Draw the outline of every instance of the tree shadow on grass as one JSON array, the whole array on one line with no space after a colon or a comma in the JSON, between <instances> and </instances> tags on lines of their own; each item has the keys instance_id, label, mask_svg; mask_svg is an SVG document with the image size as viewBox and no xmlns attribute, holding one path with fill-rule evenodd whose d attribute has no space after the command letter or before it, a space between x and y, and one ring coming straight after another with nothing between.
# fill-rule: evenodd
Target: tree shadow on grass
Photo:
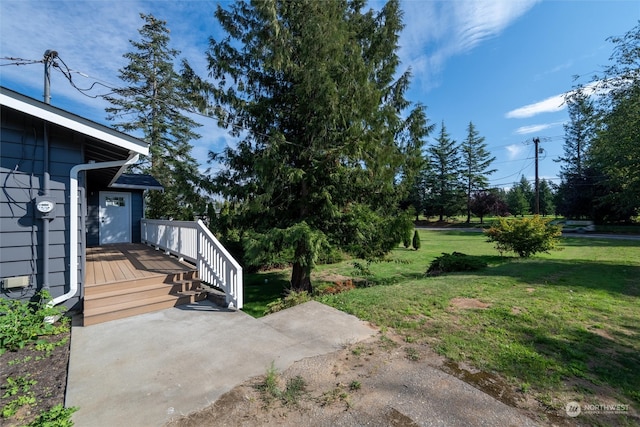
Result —
<instances>
[{"instance_id":1,"label":"tree shadow on grass","mask_svg":"<svg viewBox=\"0 0 640 427\"><path fill-rule=\"evenodd\" d=\"M521 282L533 285L552 285L589 289L603 290L635 297L640 296L640 266L625 265L603 262L579 260L550 260L540 259L521 261L513 258L511 262L505 262L477 273L481 276L506 276L515 278Z\"/></svg>"},{"instance_id":2,"label":"tree shadow on grass","mask_svg":"<svg viewBox=\"0 0 640 427\"><path fill-rule=\"evenodd\" d=\"M523 368L527 371L526 375L532 378L549 378L556 377L565 384L581 385L579 390L589 395L608 398L619 403L622 397L636 408L640 408L640 391L637 386L640 382L640 353L626 343L630 337L626 334L640 335L640 327L634 325L624 332L608 329L586 329L580 326L568 326L558 331L549 331L537 326L529 326L522 324L513 329L519 334L518 340L527 345L531 345L539 355L548 360L548 364L535 365L519 358L512 353L500 353L506 355L499 363L510 366L511 372L522 372ZM553 366L550 372L548 366Z\"/></svg>"},{"instance_id":3,"label":"tree shadow on grass","mask_svg":"<svg viewBox=\"0 0 640 427\"><path fill-rule=\"evenodd\" d=\"M628 247L632 250L640 250L640 240L628 239L607 238L595 237L572 237L564 236L561 240L562 246L577 247Z\"/></svg>"},{"instance_id":4,"label":"tree shadow on grass","mask_svg":"<svg viewBox=\"0 0 640 427\"><path fill-rule=\"evenodd\" d=\"M244 277L244 284L243 288L245 305L244 303L243 311L254 317L262 317L267 304L276 300L284 296L285 289L289 288L289 276L287 271L274 271L272 272L253 274L246 274Z\"/></svg>"}]
</instances>

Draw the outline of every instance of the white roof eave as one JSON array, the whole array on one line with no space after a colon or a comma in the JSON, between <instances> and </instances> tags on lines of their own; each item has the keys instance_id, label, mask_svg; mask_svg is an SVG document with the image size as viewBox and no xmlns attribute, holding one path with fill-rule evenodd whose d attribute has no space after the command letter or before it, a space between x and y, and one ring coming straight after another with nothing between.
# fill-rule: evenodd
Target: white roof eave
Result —
<instances>
[{"instance_id":1,"label":"white roof eave","mask_svg":"<svg viewBox=\"0 0 640 427\"><path fill-rule=\"evenodd\" d=\"M85 135L111 144L142 155L148 155L149 148L147 143L139 139L102 125L68 112L17 93L0 87L0 104L16 110Z\"/></svg>"}]
</instances>

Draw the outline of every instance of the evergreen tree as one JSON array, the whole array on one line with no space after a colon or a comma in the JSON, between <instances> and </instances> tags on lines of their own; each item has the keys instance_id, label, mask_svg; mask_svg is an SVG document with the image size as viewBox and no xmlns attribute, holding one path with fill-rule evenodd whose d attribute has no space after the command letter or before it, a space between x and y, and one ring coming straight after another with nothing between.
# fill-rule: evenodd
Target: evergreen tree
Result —
<instances>
[{"instance_id":1,"label":"evergreen tree","mask_svg":"<svg viewBox=\"0 0 640 427\"><path fill-rule=\"evenodd\" d=\"M424 110L420 105L413 109L404 96L409 84L409 73L398 74L398 37L403 26L398 1L390 1L378 12L362 12L363 3L334 0L319 2L269 0L251 3L240 1L226 8L218 7L216 16L226 35L210 41L208 55L210 72L218 85L212 92L219 124L242 138L237 147L211 154L212 160L221 162L225 167L213 180L223 195L241 202L239 220L245 232L246 258L254 263L263 263L275 256L287 258L292 264L291 288L312 291L310 272L320 253L334 246L364 259L382 256L398 244L412 225L409 217L400 211L399 204L407 196L406 185L397 185L396 176L413 176L414 160L419 158L423 140L428 130Z\"/></svg>"},{"instance_id":2,"label":"evergreen tree","mask_svg":"<svg viewBox=\"0 0 640 427\"><path fill-rule=\"evenodd\" d=\"M553 183L550 182L544 179L539 182L539 203L540 213L543 217L555 213L556 209L555 204L555 196L554 192Z\"/></svg>"},{"instance_id":3,"label":"evergreen tree","mask_svg":"<svg viewBox=\"0 0 640 427\"><path fill-rule=\"evenodd\" d=\"M608 38L615 45L610 59L611 65L605 67L603 74L595 76L591 85L592 97L595 101L595 120L597 124L594 137L590 141L587 154L588 175L576 179L577 183L583 185L581 190L589 190L592 199L588 205L595 220L604 219L614 221L630 219L640 214L640 128L640 42L640 22L623 36ZM560 192L571 198L574 192L566 189Z\"/></svg>"},{"instance_id":4,"label":"evergreen tree","mask_svg":"<svg viewBox=\"0 0 640 427\"><path fill-rule=\"evenodd\" d=\"M143 139L150 143L150 154L137 165L134 170L152 175L165 187L165 192L150 192L147 204L147 216L151 218L171 218L189 220L196 215L202 215L206 209L206 203L199 193L200 175L197 162L192 156L190 142L200 137L193 130L200 125L183 113L193 108L186 95L187 87L180 74L174 70L174 61L179 52L169 47L169 32L165 21L157 19L153 16L141 14L144 24L139 30L140 41L129 41L135 50L124 55L129 62L120 72L120 79L130 86L114 90L112 95L105 97L112 105L106 109L109 120L115 121L114 127L127 132L140 132Z\"/></svg>"},{"instance_id":5,"label":"evergreen tree","mask_svg":"<svg viewBox=\"0 0 640 427\"><path fill-rule=\"evenodd\" d=\"M460 160L456 141L451 139L446 129L444 122L442 122L439 136L435 138L435 144L431 145L427 148L427 154L429 162L431 166L431 173L428 178L427 183L428 193L426 205L427 205L427 212L435 214L439 216L439 221L443 221L445 216L451 216L457 214L461 211L464 201L464 189L461 181L460 168Z\"/></svg>"},{"instance_id":6,"label":"evergreen tree","mask_svg":"<svg viewBox=\"0 0 640 427\"><path fill-rule=\"evenodd\" d=\"M472 196L474 192L488 188L488 176L497 170L488 168L495 159L495 155L493 158L487 148L484 137L480 137L478 132L472 122L470 122L467 129L467 138L460 144L461 160L461 174L465 185L466 197L466 211L467 217L466 222L469 223L471 218L471 208Z\"/></svg>"},{"instance_id":7,"label":"evergreen tree","mask_svg":"<svg viewBox=\"0 0 640 427\"><path fill-rule=\"evenodd\" d=\"M593 201L591 191L586 191L584 187L590 142L595 136L596 129L595 124L596 119L594 106L588 95L580 88L566 97L570 121L564 125L565 132L564 155L554 161L562 162L560 176L562 180L558 194L562 198L558 204L559 212L565 216L577 218L589 215Z\"/></svg>"},{"instance_id":8,"label":"evergreen tree","mask_svg":"<svg viewBox=\"0 0 640 427\"><path fill-rule=\"evenodd\" d=\"M416 229L414 232L413 238L412 241L413 248L416 250L420 249L421 245L421 242L418 230Z\"/></svg>"},{"instance_id":9,"label":"evergreen tree","mask_svg":"<svg viewBox=\"0 0 640 427\"><path fill-rule=\"evenodd\" d=\"M409 187L408 196L404 203L404 208L411 208L415 214L415 220L418 220L420 214L424 214L427 206L428 196L428 185L430 170L429 164L425 159L423 165L413 179L413 184Z\"/></svg>"},{"instance_id":10,"label":"evergreen tree","mask_svg":"<svg viewBox=\"0 0 640 427\"><path fill-rule=\"evenodd\" d=\"M582 90L577 90L570 93L565 99L570 119L568 123L564 124L565 135L564 150L564 155L555 160L557 162L562 162L561 169L561 176L565 177L574 176L582 176L584 168L587 162L587 155L591 139L595 136L595 112L593 104L588 95Z\"/></svg>"},{"instance_id":11,"label":"evergreen tree","mask_svg":"<svg viewBox=\"0 0 640 427\"><path fill-rule=\"evenodd\" d=\"M532 210L532 206L534 195L531 185L524 176L521 176L519 183L517 183L507 192L506 201L510 212L514 215L518 215L523 216L530 213Z\"/></svg>"}]
</instances>

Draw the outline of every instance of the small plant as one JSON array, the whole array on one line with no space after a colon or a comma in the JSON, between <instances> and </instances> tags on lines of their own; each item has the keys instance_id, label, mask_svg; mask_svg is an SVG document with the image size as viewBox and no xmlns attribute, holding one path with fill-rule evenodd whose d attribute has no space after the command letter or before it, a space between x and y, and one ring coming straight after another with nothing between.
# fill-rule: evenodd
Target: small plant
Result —
<instances>
[{"instance_id":1,"label":"small plant","mask_svg":"<svg viewBox=\"0 0 640 427\"><path fill-rule=\"evenodd\" d=\"M416 250L420 249L421 245L421 242L418 230L415 230L413 237L412 244L413 244L413 248Z\"/></svg>"},{"instance_id":2,"label":"small plant","mask_svg":"<svg viewBox=\"0 0 640 427\"><path fill-rule=\"evenodd\" d=\"M546 252L557 248L561 234L561 226L550 224L551 219L544 219L537 215L532 218L508 219L502 217L489 229L484 231L488 238L487 242L495 242L495 248L501 253L509 251L515 252L521 257L528 257L539 252Z\"/></svg>"},{"instance_id":3,"label":"small plant","mask_svg":"<svg viewBox=\"0 0 640 427\"><path fill-rule=\"evenodd\" d=\"M364 264L358 261L354 261L352 264L354 271L354 275L357 276L364 277L368 276L372 276L372 272L370 269L371 263L370 259Z\"/></svg>"},{"instance_id":4,"label":"small plant","mask_svg":"<svg viewBox=\"0 0 640 427\"><path fill-rule=\"evenodd\" d=\"M72 427L74 424L70 416L79 409L76 407L65 408L62 404L58 404L47 411L42 412L39 416L25 427Z\"/></svg>"},{"instance_id":5,"label":"small plant","mask_svg":"<svg viewBox=\"0 0 640 427\"><path fill-rule=\"evenodd\" d=\"M267 308L264 313L266 315L274 313L309 301L312 299L308 292L304 291L299 292L294 290L288 290L286 296L270 303L267 306Z\"/></svg>"},{"instance_id":6,"label":"small plant","mask_svg":"<svg viewBox=\"0 0 640 427\"><path fill-rule=\"evenodd\" d=\"M0 313L4 313L0 318L0 330L2 330L2 334L0 334L0 354L3 354L6 350L13 351L25 347L29 342L36 341L40 337L48 335L55 335L68 330L68 319L63 317L60 323L56 325L46 322L45 319L60 317L63 309L58 307L50 307L47 303L51 298L50 294L44 290L39 293L40 301L34 302L15 300L0 299Z\"/></svg>"},{"instance_id":7,"label":"small plant","mask_svg":"<svg viewBox=\"0 0 640 427\"><path fill-rule=\"evenodd\" d=\"M348 410L351 406L350 397L348 392L344 389L345 385L340 383L334 388L328 392L323 393L321 397L321 405L326 406L332 404L336 402L344 402Z\"/></svg>"},{"instance_id":8,"label":"small plant","mask_svg":"<svg viewBox=\"0 0 640 427\"><path fill-rule=\"evenodd\" d=\"M8 361L8 366L11 366L16 365L22 363L27 363L33 359L32 356L26 356L22 359L15 359L9 362Z\"/></svg>"},{"instance_id":9,"label":"small plant","mask_svg":"<svg viewBox=\"0 0 640 427\"><path fill-rule=\"evenodd\" d=\"M409 360L414 361L416 361L420 359L420 355L418 350L416 348L412 347L408 347L406 348L405 349L406 356Z\"/></svg>"},{"instance_id":10,"label":"small plant","mask_svg":"<svg viewBox=\"0 0 640 427\"><path fill-rule=\"evenodd\" d=\"M432 261L426 273L429 276L435 276L444 273L449 272L472 271L476 271L487 267L487 263L480 259L469 256L459 252L454 252L450 254L444 253Z\"/></svg>"},{"instance_id":11,"label":"small plant","mask_svg":"<svg viewBox=\"0 0 640 427\"><path fill-rule=\"evenodd\" d=\"M267 370L264 380L257 387L258 389L263 391L263 400L268 404L274 400L279 400L286 405L297 404L297 403L305 390L306 384L304 380L301 376L297 376L288 380L286 383L284 390L280 388L281 379L277 370L272 362L270 367Z\"/></svg>"},{"instance_id":12,"label":"small plant","mask_svg":"<svg viewBox=\"0 0 640 427\"><path fill-rule=\"evenodd\" d=\"M5 398L11 397L20 393L28 393L32 386L36 384L36 380L29 379L29 374L22 377L12 378L11 377L7 378L7 382L2 387L5 391L2 397Z\"/></svg>"},{"instance_id":13,"label":"small plant","mask_svg":"<svg viewBox=\"0 0 640 427\"><path fill-rule=\"evenodd\" d=\"M281 398L283 402L288 405L293 405L297 404L300 398L303 394L305 390L306 383L302 377L298 375L293 378L291 378L287 381L284 392L282 394Z\"/></svg>"},{"instance_id":14,"label":"small plant","mask_svg":"<svg viewBox=\"0 0 640 427\"><path fill-rule=\"evenodd\" d=\"M351 382L349 386L349 389L353 391L360 390L362 386L361 382L355 380Z\"/></svg>"},{"instance_id":15,"label":"small plant","mask_svg":"<svg viewBox=\"0 0 640 427\"><path fill-rule=\"evenodd\" d=\"M1 414L2 418L7 418L11 417L17 413L18 409L24 406L29 405L33 405L36 403L36 399L32 391L28 393L21 395L16 398L12 400L1 409Z\"/></svg>"}]
</instances>

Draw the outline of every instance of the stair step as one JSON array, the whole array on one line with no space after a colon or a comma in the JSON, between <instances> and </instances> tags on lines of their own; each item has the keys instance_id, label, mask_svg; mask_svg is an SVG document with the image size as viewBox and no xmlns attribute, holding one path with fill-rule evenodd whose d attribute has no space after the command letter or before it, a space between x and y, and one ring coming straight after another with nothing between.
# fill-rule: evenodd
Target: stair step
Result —
<instances>
[{"instance_id":1,"label":"stair step","mask_svg":"<svg viewBox=\"0 0 640 427\"><path fill-rule=\"evenodd\" d=\"M85 294L84 303L84 307L85 311L100 307L118 304L136 300L141 300L174 294L184 290L182 283L169 284L156 282L148 285L131 287L127 289L117 289L109 291L105 291L95 294Z\"/></svg>"},{"instance_id":2,"label":"stair step","mask_svg":"<svg viewBox=\"0 0 640 427\"><path fill-rule=\"evenodd\" d=\"M171 283L176 285L180 285L182 291L197 290L201 290L201 283L202 283L200 279L188 279L184 280L177 280Z\"/></svg>"},{"instance_id":3,"label":"stair step","mask_svg":"<svg viewBox=\"0 0 640 427\"><path fill-rule=\"evenodd\" d=\"M194 295L166 295L149 298L132 300L131 301L94 308L88 310L85 306L84 315L84 326L88 326L109 321L157 311L181 305L188 304L198 301L205 298L204 294L198 294L194 292Z\"/></svg>"},{"instance_id":4,"label":"stair step","mask_svg":"<svg viewBox=\"0 0 640 427\"><path fill-rule=\"evenodd\" d=\"M141 279L127 280L90 285L85 287L85 298L104 293L108 293L116 291L125 291L127 292L134 288L147 286L165 282L165 275L158 275L152 276Z\"/></svg>"}]
</instances>

